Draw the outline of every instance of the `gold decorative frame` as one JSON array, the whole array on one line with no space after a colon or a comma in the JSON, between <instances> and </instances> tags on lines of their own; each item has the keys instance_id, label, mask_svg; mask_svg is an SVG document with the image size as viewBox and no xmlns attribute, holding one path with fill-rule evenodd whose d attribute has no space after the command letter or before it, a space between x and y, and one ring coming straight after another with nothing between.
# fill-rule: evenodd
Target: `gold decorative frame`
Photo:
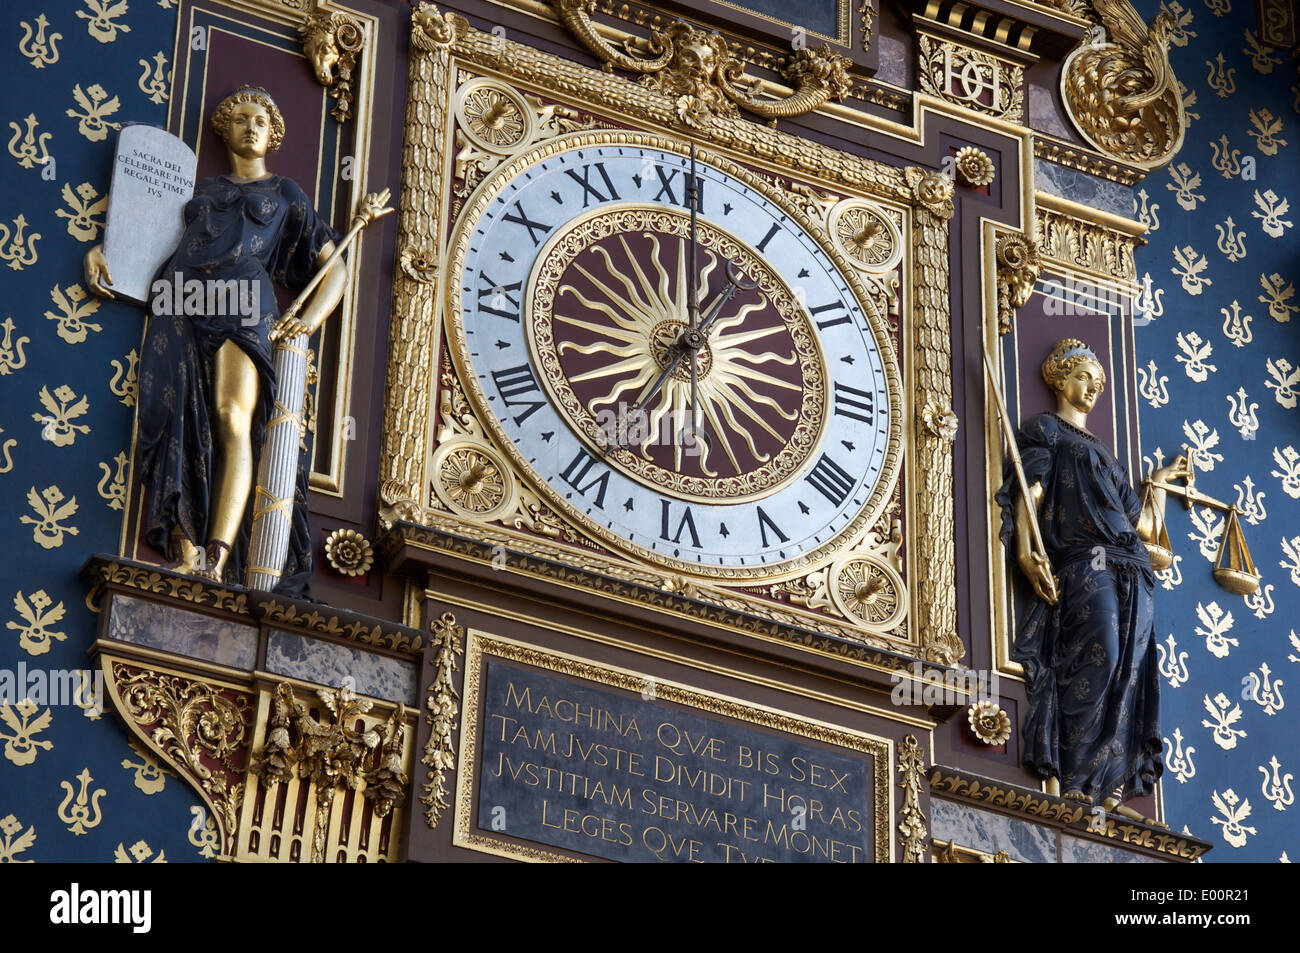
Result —
<instances>
[{"instance_id":1,"label":"gold decorative frame","mask_svg":"<svg viewBox=\"0 0 1300 953\"><path fill-rule=\"evenodd\" d=\"M1028 251L1032 251L1018 269L1004 264L998 253L1000 232L989 223L985 224L984 294L986 314L1001 313L1006 282L1018 275L1028 285L1025 300L1029 299L1040 271L1046 271L1095 286L1100 293L1111 295L1120 302L1133 302L1141 292L1133 256L1147 227L1134 221L1040 191L1036 195L1033 233L1038 239L1032 244L1020 236ZM1001 523L1001 511L992 498L1002 482L1004 459L1004 439L992 396L985 399L985 445L987 449L987 497L990 627L993 663L1001 675L1023 679L1023 666L1009 658L1014 637L1012 630L1011 587L1015 567L1007 562L997 530ZM1004 378L999 338L1002 333L1015 334L1014 321L1005 332L997 322L985 321L984 344L996 362L1000 378ZM1111 328L1122 339L1123 327Z\"/></svg>"},{"instance_id":2,"label":"gold decorative frame","mask_svg":"<svg viewBox=\"0 0 1300 953\"><path fill-rule=\"evenodd\" d=\"M636 575L668 591L695 591L694 581L663 570L643 572L619 559L553 542L561 533L553 515L517 487L518 498L501 524L472 521L432 504L430 459L436 442L433 397L441 374L437 357L452 283L443 253L459 202L449 193L456 147L451 141L456 85L477 76L498 77L524 93L557 98L655 134L683 135L675 99L661 92L473 28L462 18L423 2L414 10L393 318L390 334L384 435L380 466L380 521L387 530L399 520L482 539L496 537L512 550L569 563L620 578ZM916 410L903 420L903 439L918 433L905 461L908 525L907 577L921 593L911 592L904 651L949 664L963 656L956 629L952 440L947 422L951 417L951 347L947 245L951 200L930 206L930 193L912 186L929 178L922 169L910 172L735 117L719 117L691 136L708 141L719 157L786 176L807 177L845 197L869 199L902 218L905 247L904 274L910 277L899 291L904 351L911 359L902 370L903 392L916 394ZM715 602L749 611L776 611L800 624L847 640L900 649L899 641L803 609L756 601L742 592L716 593ZM854 122L877 126L884 135L922 143L926 112L961 115L962 111L926 97L913 129L857 114ZM1023 140L1021 166L1028 168L1028 135L1007 124L1005 130ZM549 115L579 116L573 109L548 105ZM470 433L481 424L471 416L456 423ZM521 134L518 151L537 145Z\"/></svg>"},{"instance_id":3,"label":"gold decorative frame","mask_svg":"<svg viewBox=\"0 0 1300 953\"><path fill-rule=\"evenodd\" d=\"M472 825L475 813L474 796L478 746L478 716L485 657L489 656L639 694L652 680L657 699L777 731L798 735L814 741L868 754L872 757L872 827L873 861L880 863L892 862L895 853L890 830L894 815L893 772L895 745L890 739L847 729L717 694L696 690L682 684L648 676L617 667L597 664L562 652L541 649L470 628L467 639L456 797L452 844L456 846L519 860L542 862L577 862L580 858L544 847L535 847L484 834Z\"/></svg>"}]
</instances>

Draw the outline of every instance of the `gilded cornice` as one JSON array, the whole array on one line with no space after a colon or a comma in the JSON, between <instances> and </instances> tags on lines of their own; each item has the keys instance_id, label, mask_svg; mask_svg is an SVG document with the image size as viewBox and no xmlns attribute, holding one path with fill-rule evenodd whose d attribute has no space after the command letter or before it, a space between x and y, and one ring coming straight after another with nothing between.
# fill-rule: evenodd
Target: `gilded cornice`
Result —
<instances>
[{"instance_id":1,"label":"gilded cornice","mask_svg":"<svg viewBox=\"0 0 1300 953\"><path fill-rule=\"evenodd\" d=\"M673 579L620 564L594 553L557 547L544 553L534 546L530 553L516 550L520 537L484 527L476 530L478 538L471 539L455 532L463 526L431 512L428 527L399 522L378 542L379 557L396 572L411 571L403 564L408 561L423 566L432 555L443 554L490 567L496 572L510 572L553 583L583 595L589 607L591 594L634 607L641 607L702 624L796 646L883 672L916 673L916 658L903 654L915 649L872 636L855 627L837 623L831 618L793 612L777 604L735 599L677 577ZM945 653L937 651L924 653L928 659ZM921 663L921 672L939 671Z\"/></svg>"},{"instance_id":2,"label":"gilded cornice","mask_svg":"<svg viewBox=\"0 0 1300 953\"><path fill-rule=\"evenodd\" d=\"M316 603L261 593L234 590L209 581L178 574L153 565L102 555L91 558L82 569L82 577L92 585L86 603L98 603L106 588L159 598L186 608L216 610L223 614L245 617L249 623L260 622L271 627L302 631L407 655L419 655L423 649L423 635L417 629L332 607L325 611Z\"/></svg>"},{"instance_id":3,"label":"gilded cornice","mask_svg":"<svg viewBox=\"0 0 1300 953\"><path fill-rule=\"evenodd\" d=\"M1119 815L1105 814L1103 823L1100 815L1076 801L988 778L958 768L936 765L929 772L930 797L940 797L994 808L1039 826L1048 826L1084 836L1091 834L1115 841L1134 851L1167 860L1194 861L1208 851L1212 845L1193 837L1172 833L1167 829L1129 820Z\"/></svg>"},{"instance_id":4,"label":"gilded cornice","mask_svg":"<svg viewBox=\"0 0 1300 953\"><path fill-rule=\"evenodd\" d=\"M1053 263L1071 272L1083 271L1095 276L1131 285L1138 281L1133 251L1144 241L1141 236L1147 228L1139 223L1041 192L1037 196L1036 223L1039 253L1044 261Z\"/></svg>"}]
</instances>

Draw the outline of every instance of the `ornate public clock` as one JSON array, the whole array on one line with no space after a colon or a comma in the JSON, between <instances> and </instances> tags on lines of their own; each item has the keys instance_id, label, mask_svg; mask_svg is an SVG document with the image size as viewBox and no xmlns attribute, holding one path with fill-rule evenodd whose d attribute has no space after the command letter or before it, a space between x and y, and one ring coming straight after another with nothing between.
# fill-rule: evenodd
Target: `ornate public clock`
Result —
<instances>
[{"instance_id":1,"label":"ornate public clock","mask_svg":"<svg viewBox=\"0 0 1300 953\"><path fill-rule=\"evenodd\" d=\"M902 250L893 219L861 201L834 218L839 230L820 231L792 195L767 179L710 152L696 159L695 217L690 208L691 161L685 142L651 134L601 129L564 134L500 164L467 198L451 240L447 335L458 378L501 458L475 470L443 466L443 495L466 504L502 466L523 474L548 507L594 540L637 560L716 580L776 580L797 574L853 545L878 520L896 484L901 456L901 377L887 326L859 279L860 270L889 271ZM901 580L889 569L895 599L874 622L896 614ZM850 589L863 580L848 572Z\"/></svg>"}]
</instances>

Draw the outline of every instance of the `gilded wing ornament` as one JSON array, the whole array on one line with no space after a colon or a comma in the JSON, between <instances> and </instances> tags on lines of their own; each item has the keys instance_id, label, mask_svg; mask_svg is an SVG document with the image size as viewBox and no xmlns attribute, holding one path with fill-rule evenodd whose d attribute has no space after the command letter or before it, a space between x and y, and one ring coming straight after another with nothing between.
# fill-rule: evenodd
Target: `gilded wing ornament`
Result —
<instances>
[{"instance_id":1,"label":"gilded wing ornament","mask_svg":"<svg viewBox=\"0 0 1300 953\"><path fill-rule=\"evenodd\" d=\"M1187 121L1168 56L1169 34L1174 22L1167 12L1158 13L1149 28L1127 0L1092 0L1093 15L1105 32L1105 42L1087 41L1068 56L1062 71L1062 94L1071 119L1083 137L1107 155L1143 168L1152 169L1171 159L1181 144Z\"/></svg>"}]
</instances>

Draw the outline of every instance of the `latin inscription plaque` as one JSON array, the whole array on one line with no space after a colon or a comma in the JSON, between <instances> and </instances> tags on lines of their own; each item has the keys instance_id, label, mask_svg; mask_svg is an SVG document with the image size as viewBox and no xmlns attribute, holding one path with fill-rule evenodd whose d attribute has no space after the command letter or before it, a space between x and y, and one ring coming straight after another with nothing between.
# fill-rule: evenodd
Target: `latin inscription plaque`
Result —
<instances>
[{"instance_id":1,"label":"latin inscription plaque","mask_svg":"<svg viewBox=\"0 0 1300 953\"><path fill-rule=\"evenodd\" d=\"M865 862L872 859L871 833L876 764L870 754L825 746L787 733L780 734L665 704L655 697L655 684L647 682L641 696L599 688L485 658L477 827L481 832L507 835L612 860L646 862Z\"/></svg>"}]
</instances>

